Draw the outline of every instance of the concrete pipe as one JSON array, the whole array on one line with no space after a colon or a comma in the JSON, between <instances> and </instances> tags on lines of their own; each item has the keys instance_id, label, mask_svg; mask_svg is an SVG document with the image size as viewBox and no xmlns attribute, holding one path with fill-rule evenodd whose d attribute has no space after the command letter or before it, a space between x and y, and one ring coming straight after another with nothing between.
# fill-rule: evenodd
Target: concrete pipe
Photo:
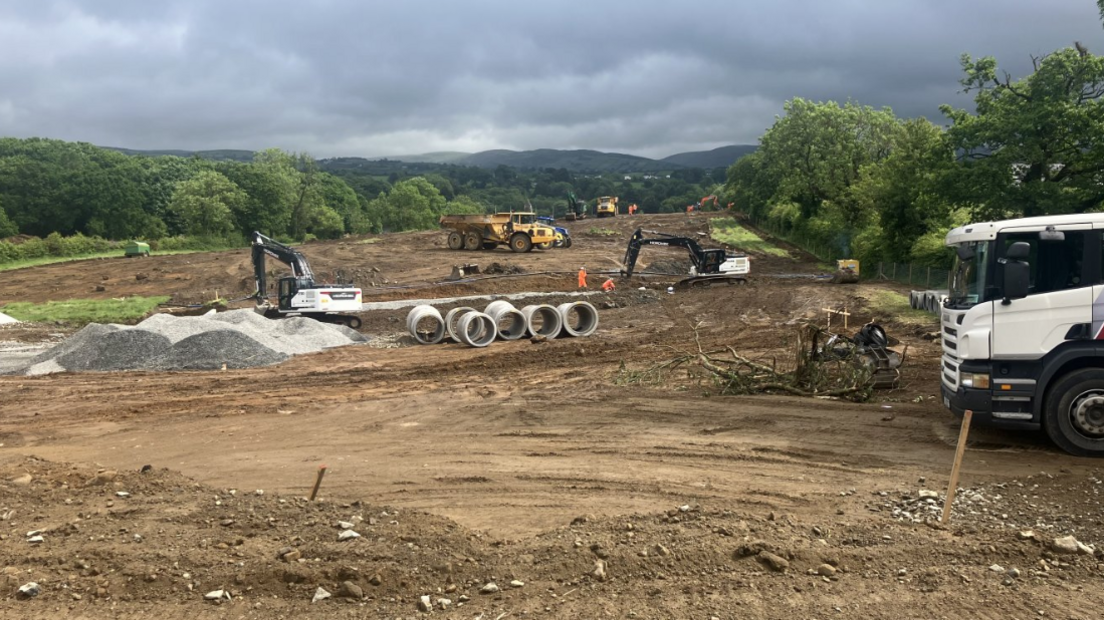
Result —
<instances>
[{"instance_id":1,"label":"concrete pipe","mask_svg":"<svg viewBox=\"0 0 1104 620\"><path fill-rule=\"evenodd\" d=\"M445 322L437 309L428 305L420 305L413 308L407 316L407 327L410 334L421 344L435 344L441 342L445 334Z\"/></svg>"},{"instance_id":2,"label":"concrete pipe","mask_svg":"<svg viewBox=\"0 0 1104 620\"><path fill-rule=\"evenodd\" d=\"M544 304L524 306L521 311L526 320L527 331L530 336L540 335L550 339L556 338L560 334L563 324L563 319L556 307Z\"/></svg>"},{"instance_id":3,"label":"concrete pipe","mask_svg":"<svg viewBox=\"0 0 1104 620\"><path fill-rule=\"evenodd\" d=\"M494 320L497 326L498 336L504 340L516 340L525 336L527 329L527 320L523 314L508 302L499 300L488 305L484 312Z\"/></svg>"},{"instance_id":4,"label":"concrete pipe","mask_svg":"<svg viewBox=\"0 0 1104 620\"><path fill-rule=\"evenodd\" d=\"M918 309L917 296L917 291L910 291L909 296L909 301L911 309Z\"/></svg>"},{"instance_id":5,"label":"concrete pipe","mask_svg":"<svg viewBox=\"0 0 1104 620\"><path fill-rule=\"evenodd\" d=\"M476 308L466 307L460 307L449 310L446 314L444 320L446 332L449 338L458 343L463 343L459 335L458 321L461 316L469 312L475 312Z\"/></svg>"},{"instance_id":6,"label":"concrete pipe","mask_svg":"<svg viewBox=\"0 0 1104 620\"><path fill-rule=\"evenodd\" d=\"M486 347L494 341L498 334L496 321L487 314L476 311L462 313L457 323L457 331L462 343L475 347Z\"/></svg>"},{"instance_id":7,"label":"concrete pipe","mask_svg":"<svg viewBox=\"0 0 1104 620\"><path fill-rule=\"evenodd\" d=\"M557 310L561 316L563 332L570 336L581 337L591 335L597 328L599 323L597 309L588 302L577 301L565 303L558 306Z\"/></svg>"}]
</instances>

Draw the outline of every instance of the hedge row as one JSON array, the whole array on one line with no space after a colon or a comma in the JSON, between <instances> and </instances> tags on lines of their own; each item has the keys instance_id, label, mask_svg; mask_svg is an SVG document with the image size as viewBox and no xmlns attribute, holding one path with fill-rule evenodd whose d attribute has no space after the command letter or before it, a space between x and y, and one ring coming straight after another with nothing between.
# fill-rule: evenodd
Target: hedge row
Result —
<instances>
[{"instance_id":1,"label":"hedge row","mask_svg":"<svg viewBox=\"0 0 1104 620\"><path fill-rule=\"evenodd\" d=\"M33 237L19 243L0 241L0 265L32 259L50 257L74 257L118 251L121 256L126 242L106 240L99 237L89 237L78 233L72 236L64 237L55 232L44 238ZM238 238L200 237L175 236L149 242L152 251L209 251L243 246L243 240Z\"/></svg>"}]
</instances>

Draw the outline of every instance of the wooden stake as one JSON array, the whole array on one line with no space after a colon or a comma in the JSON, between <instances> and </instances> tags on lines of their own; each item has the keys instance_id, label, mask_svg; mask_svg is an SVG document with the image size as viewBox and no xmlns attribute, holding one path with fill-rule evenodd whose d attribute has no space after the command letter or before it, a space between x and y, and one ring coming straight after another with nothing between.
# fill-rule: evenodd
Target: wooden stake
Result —
<instances>
[{"instance_id":1,"label":"wooden stake","mask_svg":"<svg viewBox=\"0 0 1104 620\"><path fill-rule=\"evenodd\" d=\"M964 414L954 460L951 472L949 485L941 521L943 525L947 524L949 520L958 484L961 463L965 450L972 414L972 410L966 409Z\"/></svg>"},{"instance_id":2,"label":"wooden stake","mask_svg":"<svg viewBox=\"0 0 1104 620\"><path fill-rule=\"evenodd\" d=\"M309 501L314 502L325 474L328 467L324 464L319 467L315 484L309 498Z\"/></svg>"}]
</instances>

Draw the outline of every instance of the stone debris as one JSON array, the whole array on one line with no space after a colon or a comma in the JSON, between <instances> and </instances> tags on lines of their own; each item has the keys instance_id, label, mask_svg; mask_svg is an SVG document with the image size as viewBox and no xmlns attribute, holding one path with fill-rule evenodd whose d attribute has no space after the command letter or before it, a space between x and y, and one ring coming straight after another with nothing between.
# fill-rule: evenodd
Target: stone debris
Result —
<instances>
[{"instance_id":1,"label":"stone debris","mask_svg":"<svg viewBox=\"0 0 1104 620\"><path fill-rule=\"evenodd\" d=\"M417 605L419 611L425 613L430 613L432 610L432 606L431 597L428 595L422 595L419 599Z\"/></svg>"},{"instance_id":2,"label":"stone debris","mask_svg":"<svg viewBox=\"0 0 1104 620\"><path fill-rule=\"evenodd\" d=\"M316 603L323 600L331 598L331 593L321 587L318 587L315 592L312 598L311 602Z\"/></svg>"},{"instance_id":3,"label":"stone debris","mask_svg":"<svg viewBox=\"0 0 1104 620\"><path fill-rule=\"evenodd\" d=\"M776 572L783 572L789 568L789 562L783 558L768 551L764 550L759 553L757 557L770 569Z\"/></svg>"},{"instance_id":4,"label":"stone debris","mask_svg":"<svg viewBox=\"0 0 1104 620\"><path fill-rule=\"evenodd\" d=\"M18 588L17 595L19 598L28 599L38 596L41 592L41 586L35 582L30 582Z\"/></svg>"},{"instance_id":5,"label":"stone debris","mask_svg":"<svg viewBox=\"0 0 1104 620\"><path fill-rule=\"evenodd\" d=\"M155 314L135 326L90 324L56 346L32 358L23 366L15 369L14 374L38 375L66 371L179 370L211 370L223 368L246 368L276 364L285 361L288 357L356 343L367 342L367 338L348 327L324 323L307 318L269 319L251 310L236 310L197 317L181 317L168 314Z\"/></svg>"},{"instance_id":6,"label":"stone debris","mask_svg":"<svg viewBox=\"0 0 1104 620\"><path fill-rule=\"evenodd\" d=\"M510 586L514 588L520 588L524 586L526 584L522 581L518 580L513 580L510 582Z\"/></svg>"},{"instance_id":7,"label":"stone debris","mask_svg":"<svg viewBox=\"0 0 1104 620\"><path fill-rule=\"evenodd\" d=\"M229 592L220 588L219 590L210 591L204 595L204 600L212 601L231 600L231 596Z\"/></svg>"},{"instance_id":8,"label":"stone debris","mask_svg":"<svg viewBox=\"0 0 1104 620\"><path fill-rule=\"evenodd\" d=\"M490 594L499 592L499 586L493 582L487 582L479 591L484 594Z\"/></svg>"},{"instance_id":9,"label":"stone debris","mask_svg":"<svg viewBox=\"0 0 1104 620\"><path fill-rule=\"evenodd\" d=\"M362 537L360 534L350 529L347 529L339 533L338 537L338 541L347 541Z\"/></svg>"}]
</instances>

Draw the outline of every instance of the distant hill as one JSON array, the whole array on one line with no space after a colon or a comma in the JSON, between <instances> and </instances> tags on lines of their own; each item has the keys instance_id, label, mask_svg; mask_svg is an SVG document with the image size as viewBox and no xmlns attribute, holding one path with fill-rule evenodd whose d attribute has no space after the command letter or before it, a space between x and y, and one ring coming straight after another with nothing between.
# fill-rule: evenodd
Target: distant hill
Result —
<instances>
[{"instance_id":1,"label":"distant hill","mask_svg":"<svg viewBox=\"0 0 1104 620\"><path fill-rule=\"evenodd\" d=\"M368 159L357 157L321 159L331 168L371 168L375 174L379 169L397 170L436 165L451 165L493 168L502 165L519 169L563 169L576 173L660 173L682 168L700 168L709 169L729 166L742 156L755 151L755 145L731 145L707 151L679 153L659 160L634 155L587 150L542 149L519 151L501 149L470 153L449 151ZM142 150L113 147L103 147L133 156L159 156L198 157L218 161L227 160L251 162L254 152L245 150Z\"/></svg>"},{"instance_id":2,"label":"distant hill","mask_svg":"<svg viewBox=\"0 0 1104 620\"><path fill-rule=\"evenodd\" d=\"M671 166L648 158L618 153L608 153L591 150L572 150L539 149L528 151L494 150L478 152L454 163L489 168L501 165L522 169L565 169L572 172L657 172L670 170Z\"/></svg>"},{"instance_id":3,"label":"distant hill","mask_svg":"<svg viewBox=\"0 0 1104 620\"><path fill-rule=\"evenodd\" d=\"M659 161L680 166L708 169L722 167L728 167L740 158L753 152L758 148L754 145L730 145L708 151L688 152L668 156Z\"/></svg>"},{"instance_id":4,"label":"distant hill","mask_svg":"<svg viewBox=\"0 0 1104 620\"><path fill-rule=\"evenodd\" d=\"M441 152L434 152L416 155L387 156L387 159L413 163L457 164L462 160L472 155L472 153L447 151Z\"/></svg>"},{"instance_id":5,"label":"distant hill","mask_svg":"<svg viewBox=\"0 0 1104 620\"><path fill-rule=\"evenodd\" d=\"M152 157L165 156L187 157L198 156L204 159L216 161L233 160L231 161L252 162L254 152L246 150L206 150L198 151L176 150L139 150L116 147L101 147L106 149L116 151L127 155Z\"/></svg>"}]
</instances>

